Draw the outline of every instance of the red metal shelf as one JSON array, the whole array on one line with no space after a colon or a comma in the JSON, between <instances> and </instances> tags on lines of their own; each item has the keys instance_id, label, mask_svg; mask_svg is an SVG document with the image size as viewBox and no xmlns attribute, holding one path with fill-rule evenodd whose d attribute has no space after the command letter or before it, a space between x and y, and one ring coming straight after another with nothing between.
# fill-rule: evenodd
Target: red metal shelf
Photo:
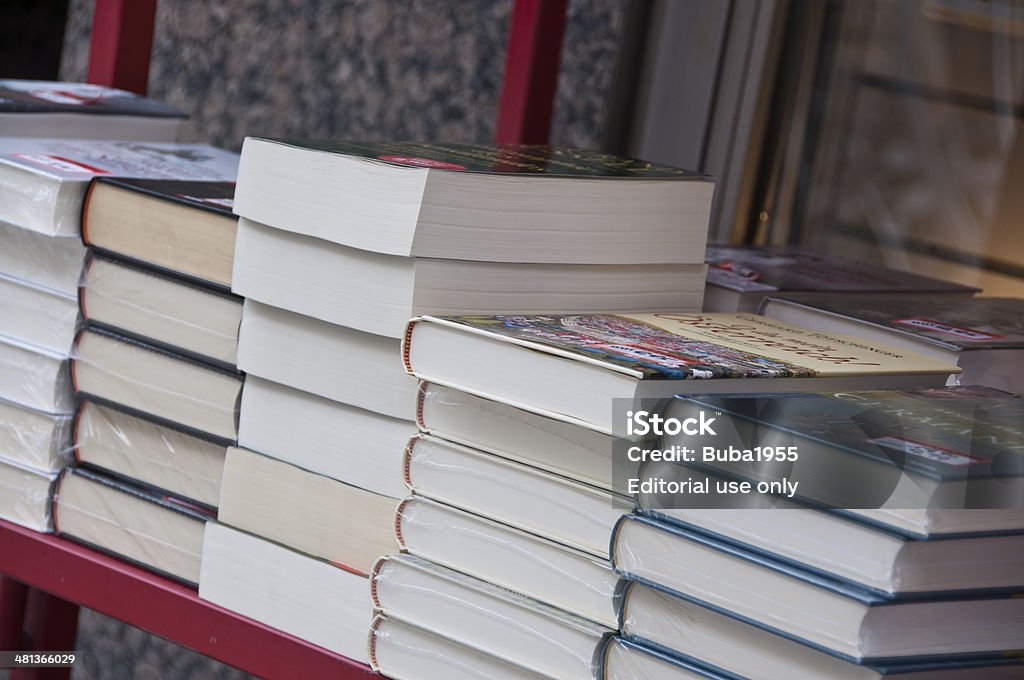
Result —
<instances>
[{"instance_id":1,"label":"red metal shelf","mask_svg":"<svg viewBox=\"0 0 1024 680\"><path fill-rule=\"evenodd\" d=\"M0 575L132 625L232 666L264 678L329 677L341 680L377 676L366 666L313 645L200 599L195 591L87 548L53 536L40 534L0 520Z\"/></svg>"}]
</instances>

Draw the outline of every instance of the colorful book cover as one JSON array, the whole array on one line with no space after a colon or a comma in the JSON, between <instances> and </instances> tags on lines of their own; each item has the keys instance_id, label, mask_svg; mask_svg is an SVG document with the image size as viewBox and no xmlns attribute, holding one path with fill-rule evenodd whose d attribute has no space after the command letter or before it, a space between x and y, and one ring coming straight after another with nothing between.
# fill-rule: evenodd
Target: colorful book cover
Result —
<instances>
[{"instance_id":1,"label":"colorful book cover","mask_svg":"<svg viewBox=\"0 0 1024 680\"><path fill-rule=\"evenodd\" d=\"M636 159L620 157L596 151L539 145L500 144L496 145L445 144L402 142L367 142L290 139L260 139L309 150L356 157L401 166L448 171L508 175L627 179L700 180L711 181L710 177L690 171Z\"/></svg>"},{"instance_id":2,"label":"colorful book cover","mask_svg":"<svg viewBox=\"0 0 1024 680\"><path fill-rule=\"evenodd\" d=\"M797 246L738 247L709 245L706 252L706 261L709 266L707 283L742 292L815 291L913 292L970 292L975 289L951 282L943 281L862 262L849 260Z\"/></svg>"},{"instance_id":3,"label":"colorful book cover","mask_svg":"<svg viewBox=\"0 0 1024 680\"><path fill-rule=\"evenodd\" d=\"M0 81L0 113L67 113L101 115L115 115L169 118L187 118L185 113L163 103L127 91L95 84L68 82L21 80L6 79Z\"/></svg>"},{"instance_id":4,"label":"colorful book cover","mask_svg":"<svg viewBox=\"0 0 1024 680\"><path fill-rule=\"evenodd\" d=\"M990 388L977 386L814 394L743 394L676 397L732 416L857 455L893 464L901 469L941 481L998 477L1008 479L1024 476L1024 398Z\"/></svg>"},{"instance_id":5,"label":"colorful book cover","mask_svg":"<svg viewBox=\"0 0 1024 680\"><path fill-rule=\"evenodd\" d=\"M959 351L967 350L1024 348L1024 299L985 297L968 298L951 305L948 300L930 298L910 299L893 296L796 295L782 299L829 314L849 318L910 336L914 338Z\"/></svg>"},{"instance_id":6,"label":"colorful book cover","mask_svg":"<svg viewBox=\"0 0 1024 680\"><path fill-rule=\"evenodd\" d=\"M795 378L883 374L926 374L959 372L955 365L887 347L869 345L853 337L826 334L798 328L754 314L693 312L626 315L452 316L438 318L442 323L493 336L518 344L545 349L551 353L597 363L641 379L691 380L725 378ZM407 331L406 346L413 342L415 319Z\"/></svg>"}]
</instances>

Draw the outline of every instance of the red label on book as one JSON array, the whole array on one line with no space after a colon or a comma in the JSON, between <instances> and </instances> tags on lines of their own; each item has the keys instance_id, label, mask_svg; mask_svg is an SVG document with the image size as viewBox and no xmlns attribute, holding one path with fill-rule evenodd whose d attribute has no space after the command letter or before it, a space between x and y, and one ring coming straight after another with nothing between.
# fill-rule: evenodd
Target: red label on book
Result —
<instances>
[{"instance_id":1,"label":"red label on book","mask_svg":"<svg viewBox=\"0 0 1024 680\"><path fill-rule=\"evenodd\" d=\"M110 174L107 170L62 157L53 155L25 154L14 154L17 158L31 162L44 167L64 173L83 174L93 175L98 174Z\"/></svg>"},{"instance_id":2,"label":"red label on book","mask_svg":"<svg viewBox=\"0 0 1024 680\"><path fill-rule=\"evenodd\" d=\"M404 165L427 168L461 171L466 170L466 167L458 164L448 162L413 156L391 155L382 155L377 157L378 159L389 162Z\"/></svg>"},{"instance_id":3,"label":"red label on book","mask_svg":"<svg viewBox=\"0 0 1024 680\"><path fill-rule=\"evenodd\" d=\"M904 319L895 319L894 322L926 330L938 332L954 336L964 340L975 341L993 340L1005 338L1004 336L988 333L980 330L943 323L924 318L906 318Z\"/></svg>"}]
</instances>

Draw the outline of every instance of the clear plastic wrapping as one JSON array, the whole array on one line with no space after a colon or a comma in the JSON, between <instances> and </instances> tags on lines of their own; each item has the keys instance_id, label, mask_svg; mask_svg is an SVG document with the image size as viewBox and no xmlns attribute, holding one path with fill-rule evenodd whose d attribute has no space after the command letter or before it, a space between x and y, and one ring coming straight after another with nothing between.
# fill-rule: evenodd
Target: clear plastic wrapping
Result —
<instances>
[{"instance_id":1,"label":"clear plastic wrapping","mask_svg":"<svg viewBox=\"0 0 1024 680\"><path fill-rule=\"evenodd\" d=\"M0 221L0 273L69 296L76 296L86 250L78 236L56 238Z\"/></svg>"},{"instance_id":2,"label":"clear plastic wrapping","mask_svg":"<svg viewBox=\"0 0 1024 680\"><path fill-rule=\"evenodd\" d=\"M375 565L371 576L371 590L375 606L386 614L455 640L509 662L564 680L591 680L596 676L600 645L611 630L534 600L410 555L385 557Z\"/></svg>"},{"instance_id":3,"label":"clear plastic wrapping","mask_svg":"<svg viewBox=\"0 0 1024 680\"><path fill-rule=\"evenodd\" d=\"M83 394L92 395L227 441L233 441L237 433L237 412L243 378L240 374L221 369L114 334L93 329L88 329L80 335L74 351L74 371L75 389Z\"/></svg>"},{"instance_id":4,"label":"clear plastic wrapping","mask_svg":"<svg viewBox=\"0 0 1024 680\"><path fill-rule=\"evenodd\" d=\"M70 413L73 409L73 397L68 362L63 356L0 336L0 399L50 413Z\"/></svg>"},{"instance_id":5,"label":"clear plastic wrapping","mask_svg":"<svg viewBox=\"0 0 1024 680\"><path fill-rule=\"evenodd\" d=\"M74 440L77 456L80 461L215 507L218 501L226 451L226 447L108 407L85 401L80 405L75 424Z\"/></svg>"},{"instance_id":6,"label":"clear plastic wrapping","mask_svg":"<svg viewBox=\"0 0 1024 680\"><path fill-rule=\"evenodd\" d=\"M69 356L78 326L79 312L78 302L76 297L41 288L23 281L7 277L0 273L0 334L60 355Z\"/></svg>"},{"instance_id":7,"label":"clear plastic wrapping","mask_svg":"<svg viewBox=\"0 0 1024 680\"><path fill-rule=\"evenodd\" d=\"M88 259L82 278L80 293L83 315L87 319L230 365L235 365L243 301L227 293L220 293L102 257L93 256Z\"/></svg>"},{"instance_id":8,"label":"clear plastic wrapping","mask_svg":"<svg viewBox=\"0 0 1024 680\"><path fill-rule=\"evenodd\" d=\"M750 680L862 680L889 677L877 668L859 665L735 619L698 604L678 598L641 584L634 584L628 589L622 633L644 644L655 645L720 669L731 678L741 677ZM955 661L948 667L949 677L1006 680L1020 677L1020 660L1004 657L970 662ZM628 678L665 677L620 672L616 669L637 668L648 663L637 654L609 648L605 656L606 678L613 680ZM944 678L948 675L937 667L920 677Z\"/></svg>"},{"instance_id":9,"label":"clear plastic wrapping","mask_svg":"<svg viewBox=\"0 0 1024 680\"><path fill-rule=\"evenodd\" d=\"M616 636L608 639L603 654L602 680L728 680L725 676L718 674L650 648Z\"/></svg>"},{"instance_id":10,"label":"clear plastic wrapping","mask_svg":"<svg viewBox=\"0 0 1024 680\"><path fill-rule=\"evenodd\" d=\"M132 562L191 584L198 583L204 523L209 517L165 497L84 469L69 468L62 474L54 495L54 525L57 532L113 553Z\"/></svg>"},{"instance_id":11,"label":"clear plastic wrapping","mask_svg":"<svg viewBox=\"0 0 1024 680\"><path fill-rule=\"evenodd\" d=\"M406 452L406 482L415 493L537 534L580 549L599 557L607 557L612 529L625 510L616 508L612 494L539 470L429 436L420 436L412 440Z\"/></svg>"},{"instance_id":12,"label":"clear plastic wrapping","mask_svg":"<svg viewBox=\"0 0 1024 680\"><path fill-rule=\"evenodd\" d=\"M30 409L12 402L0 401L0 455L21 465L46 472L57 472L71 459L72 447L72 417L68 415L47 413Z\"/></svg>"},{"instance_id":13,"label":"clear plastic wrapping","mask_svg":"<svg viewBox=\"0 0 1024 680\"><path fill-rule=\"evenodd\" d=\"M534 535L424 498L412 497L402 502L397 512L396 531L402 548L410 553L566 610L608 627L616 627L618 579L609 562Z\"/></svg>"},{"instance_id":14,"label":"clear plastic wrapping","mask_svg":"<svg viewBox=\"0 0 1024 680\"><path fill-rule=\"evenodd\" d=\"M79 216L70 209L74 198L80 207L90 174L83 174L79 182L65 186L57 176L45 172L42 166L31 166L31 160L20 161L8 154L35 146L36 140L29 140L23 145L20 140L0 139L0 197L0 220L48 236L74 236L79 228Z\"/></svg>"},{"instance_id":15,"label":"clear plastic wrapping","mask_svg":"<svg viewBox=\"0 0 1024 680\"><path fill-rule=\"evenodd\" d=\"M45 532L52 532L51 506L50 501L57 473L46 473L29 469L12 460L7 459L0 455L0 518L36 531Z\"/></svg>"},{"instance_id":16,"label":"clear plastic wrapping","mask_svg":"<svg viewBox=\"0 0 1024 680\"><path fill-rule=\"evenodd\" d=\"M419 425L425 431L443 438L570 477L611 491L615 479L628 478L625 470L613 470L613 465L628 462L626 456L613 456L614 438L610 435L577 425L550 418L453 389L424 381L420 385L417 412Z\"/></svg>"},{"instance_id":17,"label":"clear plastic wrapping","mask_svg":"<svg viewBox=\"0 0 1024 680\"><path fill-rule=\"evenodd\" d=\"M628 579L642 581L742 620L800 640L852 660L873 661L944 655L979 655L1024 647L1024 629L1020 625L1024 611L1024 600L998 594L970 599L949 597L892 599L842 581L829 579L695 532L677 534L646 521L625 521L617 528L612 565ZM622 619L624 628L665 626L655 608L634 606L631 592L626 596Z\"/></svg>"},{"instance_id":18,"label":"clear plastic wrapping","mask_svg":"<svg viewBox=\"0 0 1024 680\"><path fill-rule=\"evenodd\" d=\"M369 648L372 668L389 678L396 680L477 680L484 678L491 680L546 680L549 676L539 674L420 628L386 616L377 616L371 625Z\"/></svg>"}]
</instances>

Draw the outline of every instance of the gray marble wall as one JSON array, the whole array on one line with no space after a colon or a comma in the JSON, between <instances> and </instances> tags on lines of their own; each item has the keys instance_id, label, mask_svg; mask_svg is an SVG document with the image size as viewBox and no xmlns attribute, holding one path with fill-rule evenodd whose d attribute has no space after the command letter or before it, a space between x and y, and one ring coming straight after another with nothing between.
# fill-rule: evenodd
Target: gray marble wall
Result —
<instances>
[{"instance_id":1,"label":"gray marble wall","mask_svg":"<svg viewBox=\"0 0 1024 680\"><path fill-rule=\"evenodd\" d=\"M463 142L488 142L493 134L512 0L159 0L149 93L192 113L188 139L237 148L246 134L264 135ZM596 149L600 144L626 0L571 0L551 141L555 143ZM85 79L93 0L71 0L61 71L62 79Z\"/></svg>"},{"instance_id":2,"label":"gray marble wall","mask_svg":"<svg viewBox=\"0 0 1024 680\"><path fill-rule=\"evenodd\" d=\"M150 94L188 111L192 117L186 141L202 141L237 150L245 134L291 136L459 142L486 142L492 139L512 0L158 0L157 23L150 74ZM593 149L600 146L626 0L571 0L552 133L554 143ZM84 662L73 671L74 680L150 678L242 678L247 676L95 613L83 611L78 642ZM63 80L85 79L93 0L71 0L61 70Z\"/></svg>"}]
</instances>

